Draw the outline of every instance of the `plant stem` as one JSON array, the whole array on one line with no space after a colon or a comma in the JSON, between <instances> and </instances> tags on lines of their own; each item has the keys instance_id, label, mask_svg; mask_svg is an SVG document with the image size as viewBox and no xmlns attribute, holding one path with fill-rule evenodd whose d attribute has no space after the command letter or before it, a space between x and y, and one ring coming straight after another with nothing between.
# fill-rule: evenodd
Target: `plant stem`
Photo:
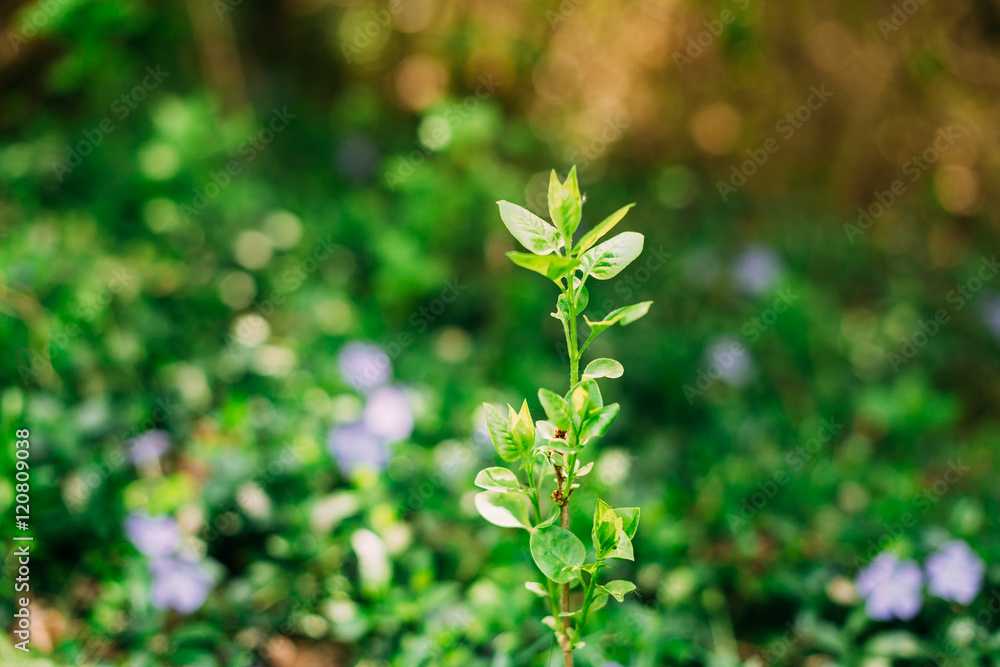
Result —
<instances>
[{"instance_id":1,"label":"plant stem","mask_svg":"<svg viewBox=\"0 0 1000 667\"><path fill-rule=\"evenodd\" d=\"M581 613L581 617L578 628L582 636L582 634L587 618L589 610L594 598L593 594L596 587L596 584L603 560L601 560L591 577L590 581L587 588Z\"/></svg>"},{"instance_id":2,"label":"plant stem","mask_svg":"<svg viewBox=\"0 0 1000 667\"><path fill-rule=\"evenodd\" d=\"M565 292L568 326L564 323L570 367L570 390L579 382L579 358L575 301L575 293L572 275L567 280ZM569 501L575 457L571 457L567 462L568 466L567 473L564 477L562 469L558 466L554 466L556 475L557 485L556 497L560 508L560 525L565 530L570 531ZM569 637L570 617L562 617L562 633L560 643L563 653L565 667L573 667L573 646ZM570 583L562 584L560 607L563 613L570 612ZM569 436L571 440L577 436L574 432ZM570 248L569 238L565 247Z\"/></svg>"},{"instance_id":3,"label":"plant stem","mask_svg":"<svg viewBox=\"0 0 1000 667\"><path fill-rule=\"evenodd\" d=\"M580 355L578 349L577 326L577 314L575 310L575 296L572 284L568 286L567 306L569 318L568 349L570 365L570 388L576 385L579 380L579 365Z\"/></svg>"},{"instance_id":4,"label":"plant stem","mask_svg":"<svg viewBox=\"0 0 1000 667\"><path fill-rule=\"evenodd\" d=\"M573 667L573 647L569 640L570 617L563 617L563 635L562 644L565 667ZM562 585L561 602L561 607L564 613L569 612L570 606L570 584L566 583ZM568 506L568 498L566 498L560 507L560 522L563 529L568 530L570 526Z\"/></svg>"}]
</instances>

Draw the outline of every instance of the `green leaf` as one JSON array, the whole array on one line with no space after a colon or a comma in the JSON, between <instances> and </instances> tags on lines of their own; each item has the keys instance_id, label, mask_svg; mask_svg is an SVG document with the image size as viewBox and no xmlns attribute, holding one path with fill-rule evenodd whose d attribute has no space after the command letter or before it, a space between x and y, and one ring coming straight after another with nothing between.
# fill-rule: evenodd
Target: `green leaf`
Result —
<instances>
[{"instance_id":1,"label":"green leaf","mask_svg":"<svg viewBox=\"0 0 1000 667\"><path fill-rule=\"evenodd\" d=\"M598 499L593 522L592 535L594 545L598 560L602 559L609 551L615 549L622 526L622 521L610 506L602 500Z\"/></svg>"},{"instance_id":2,"label":"green leaf","mask_svg":"<svg viewBox=\"0 0 1000 667\"><path fill-rule=\"evenodd\" d=\"M581 420L587 417L594 409L603 407L603 399L598 384L593 379L585 378L572 388L569 394L569 399L573 408L577 413Z\"/></svg>"},{"instance_id":3,"label":"green leaf","mask_svg":"<svg viewBox=\"0 0 1000 667\"><path fill-rule=\"evenodd\" d=\"M505 254L517 265L545 276L556 282L570 273L580 264L580 260L556 255L536 255L511 251Z\"/></svg>"},{"instance_id":4,"label":"green leaf","mask_svg":"<svg viewBox=\"0 0 1000 667\"><path fill-rule=\"evenodd\" d=\"M585 285L581 286L579 278L574 277L574 282L575 284L574 288L576 295L575 312L579 314L586 308L589 303L589 293Z\"/></svg>"},{"instance_id":5,"label":"green leaf","mask_svg":"<svg viewBox=\"0 0 1000 667\"><path fill-rule=\"evenodd\" d=\"M522 493L507 493L495 491L483 491L475 495L475 505L480 514L489 522L501 527L518 527L530 530L528 499Z\"/></svg>"},{"instance_id":6,"label":"green leaf","mask_svg":"<svg viewBox=\"0 0 1000 667\"><path fill-rule=\"evenodd\" d=\"M631 540L623 529L619 532L617 545L615 549L607 555L608 557L624 559L634 561L633 549Z\"/></svg>"},{"instance_id":7,"label":"green leaf","mask_svg":"<svg viewBox=\"0 0 1000 667\"><path fill-rule=\"evenodd\" d=\"M639 522L640 514L640 508L636 507L630 507L628 508L617 508L614 510L617 515L623 519L623 529L630 540L635 536Z\"/></svg>"},{"instance_id":8,"label":"green leaf","mask_svg":"<svg viewBox=\"0 0 1000 667\"><path fill-rule=\"evenodd\" d=\"M519 412L515 412L512 406L508 405L509 413L509 419L511 427L512 438L520 456L526 458L529 454L534 443L535 437L535 429L526 400L525 399Z\"/></svg>"},{"instance_id":9,"label":"green leaf","mask_svg":"<svg viewBox=\"0 0 1000 667\"><path fill-rule=\"evenodd\" d=\"M585 309L589 302L589 293L585 285L583 285L579 277L574 276L573 280L574 284L574 293L576 298L574 311L579 315ZM560 294L557 299L557 307L556 312L551 313L552 317L563 322L569 323L569 309L567 306L567 298L565 294Z\"/></svg>"},{"instance_id":10,"label":"green leaf","mask_svg":"<svg viewBox=\"0 0 1000 667\"><path fill-rule=\"evenodd\" d=\"M507 468L499 467L491 467L480 471L475 480L475 485L484 489L502 492L513 491L521 492L521 485L514 473Z\"/></svg>"},{"instance_id":11,"label":"green leaf","mask_svg":"<svg viewBox=\"0 0 1000 667\"><path fill-rule=\"evenodd\" d=\"M548 207L551 218L557 229L563 234L566 239L570 239L578 227L581 219L582 211L582 206L576 174L576 169L574 165L565 183L560 182L555 171L551 171L548 192Z\"/></svg>"},{"instance_id":12,"label":"green leaf","mask_svg":"<svg viewBox=\"0 0 1000 667\"><path fill-rule=\"evenodd\" d=\"M591 322L585 315L584 319L591 331L591 335L595 336L617 323L625 326L643 317L648 311L653 301L646 301L619 308L609 313L603 320L596 322Z\"/></svg>"},{"instance_id":13,"label":"green leaf","mask_svg":"<svg viewBox=\"0 0 1000 667\"><path fill-rule=\"evenodd\" d=\"M485 404L487 424L490 435L498 455L505 461L510 462L516 461L520 456L518 445L514 441L509 420L497 408L490 404Z\"/></svg>"},{"instance_id":14,"label":"green leaf","mask_svg":"<svg viewBox=\"0 0 1000 667\"><path fill-rule=\"evenodd\" d=\"M614 378L618 378L623 375L624 369L621 363L613 359L605 358L600 358L592 361L588 364L583 373L583 377L588 378L599 378L603 377Z\"/></svg>"},{"instance_id":15,"label":"green leaf","mask_svg":"<svg viewBox=\"0 0 1000 667\"><path fill-rule=\"evenodd\" d=\"M538 393L539 399L546 414L551 422L558 428L564 430L570 430L573 426L573 411L568 402L561 396L547 389L541 388Z\"/></svg>"},{"instance_id":16,"label":"green leaf","mask_svg":"<svg viewBox=\"0 0 1000 667\"><path fill-rule=\"evenodd\" d=\"M573 254L578 254L589 249L602 237L618 224L635 204L633 203L625 206L615 212L606 218L583 236L573 250Z\"/></svg>"},{"instance_id":17,"label":"green leaf","mask_svg":"<svg viewBox=\"0 0 1000 667\"><path fill-rule=\"evenodd\" d=\"M606 593L598 591L593 600L589 609L589 613L597 611L604 607L607 603L610 596Z\"/></svg>"},{"instance_id":18,"label":"green leaf","mask_svg":"<svg viewBox=\"0 0 1000 667\"><path fill-rule=\"evenodd\" d=\"M634 583L624 580L613 580L602 586L599 588L615 598L618 602L622 602L626 594L637 589Z\"/></svg>"},{"instance_id":19,"label":"green leaf","mask_svg":"<svg viewBox=\"0 0 1000 667\"><path fill-rule=\"evenodd\" d=\"M581 466L579 459L576 463L576 469L574 473L574 477L581 477L585 476L590 473L594 466L594 462L590 462L585 465Z\"/></svg>"},{"instance_id":20,"label":"green leaf","mask_svg":"<svg viewBox=\"0 0 1000 667\"><path fill-rule=\"evenodd\" d=\"M553 525L532 530L529 545L534 561L541 571L550 579L558 583L567 583L578 576L570 569L582 564L585 557L585 548L582 542L572 533L560 527Z\"/></svg>"},{"instance_id":21,"label":"green leaf","mask_svg":"<svg viewBox=\"0 0 1000 667\"><path fill-rule=\"evenodd\" d=\"M533 582L525 582L525 588L531 592L541 597L545 597L549 594L545 589L540 583L531 581Z\"/></svg>"},{"instance_id":22,"label":"green leaf","mask_svg":"<svg viewBox=\"0 0 1000 667\"><path fill-rule=\"evenodd\" d=\"M530 251L538 255L547 255L558 250L564 244L556 228L524 208L506 201L497 202L503 222L512 235Z\"/></svg>"},{"instance_id":23,"label":"green leaf","mask_svg":"<svg viewBox=\"0 0 1000 667\"><path fill-rule=\"evenodd\" d=\"M587 251L581 258L581 264L583 276L591 275L600 280L606 280L614 277L638 257L642 250L644 238L642 234L634 232L624 232Z\"/></svg>"},{"instance_id":24,"label":"green leaf","mask_svg":"<svg viewBox=\"0 0 1000 667\"><path fill-rule=\"evenodd\" d=\"M620 410L620 405L616 403L599 409L595 412L591 413L583 424L579 436L579 440L584 443L591 438L603 436L617 417Z\"/></svg>"}]
</instances>

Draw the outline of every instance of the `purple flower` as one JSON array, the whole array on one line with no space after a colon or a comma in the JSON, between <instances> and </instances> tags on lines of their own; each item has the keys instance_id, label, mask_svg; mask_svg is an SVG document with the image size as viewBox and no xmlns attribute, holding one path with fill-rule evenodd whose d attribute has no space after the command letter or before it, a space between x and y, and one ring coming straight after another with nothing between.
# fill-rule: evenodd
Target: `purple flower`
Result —
<instances>
[{"instance_id":1,"label":"purple flower","mask_svg":"<svg viewBox=\"0 0 1000 667\"><path fill-rule=\"evenodd\" d=\"M759 295L767 291L777 283L783 273L783 269L780 259L771 249L760 245L751 245L738 257L733 268L733 279L739 289L753 295Z\"/></svg>"},{"instance_id":2,"label":"purple flower","mask_svg":"<svg viewBox=\"0 0 1000 667\"><path fill-rule=\"evenodd\" d=\"M753 362L749 356L746 346L732 338L727 337L718 340L711 344L705 352L705 361L708 365L707 374L711 377L717 377L733 387L740 387L746 385L753 377L755 370Z\"/></svg>"},{"instance_id":3,"label":"purple flower","mask_svg":"<svg viewBox=\"0 0 1000 667\"><path fill-rule=\"evenodd\" d=\"M353 182L363 182L369 180L378 166L379 155L378 150L374 143L365 136L351 136L337 147L335 153L335 161L338 171L349 180Z\"/></svg>"},{"instance_id":4,"label":"purple flower","mask_svg":"<svg viewBox=\"0 0 1000 667\"><path fill-rule=\"evenodd\" d=\"M143 512L136 512L129 515L125 520L124 529L127 537L137 550L148 557L159 557L168 556L176 553L180 545L180 529L175 520L168 516L152 517Z\"/></svg>"},{"instance_id":5,"label":"purple flower","mask_svg":"<svg viewBox=\"0 0 1000 667\"><path fill-rule=\"evenodd\" d=\"M865 611L872 620L885 621L893 619L910 620L918 613L922 605L921 591L923 579L919 565L911 559L900 561L897 555L891 552L883 552L858 574L855 583L858 592L866 601Z\"/></svg>"},{"instance_id":6,"label":"purple flower","mask_svg":"<svg viewBox=\"0 0 1000 667\"><path fill-rule=\"evenodd\" d=\"M1000 296L994 295L984 305L982 311L982 317L987 327L994 337L1000 339Z\"/></svg>"},{"instance_id":7,"label":"purple flower","mask_svg":"<svg viewBox=\"0 0 1000 667\"><path fill-rule=\"evenodd\" d=\"M182 614L189 614L201 607L207 597L212 585L212 579L201 564L177 557L155 559L149 563L152 577L151 602L153 606L159 609L173 609Z\"/></svg>"},{"instance_id":8,"label":"purple flower","mask_svg":"<svg viewBox=\"0 0 1000 667\"><path fill-rule=\"evenodd\" d=\"M361 342L356 341L346 344L340 351L338 361L341 373L345 380L359 391L369 391L382 385L387 381L391 373L391 363L389 357L377 346Z\"/></svg>"},{"instance_id":9,"label":"purple flower","mask_svg":"<svg viewBox=\"0 0 1000 667\"><path fill-rule=\"evenodd\" d=\"M351 474L357 469L364 466L373 467L380 470L386 467L389 459L388 442L384 437L372 433L363 422L359 421L333 428L328 437L327 444L329 451L345 474Z\"/></svg>"},{"instance_id":10,"label":"purple flower","mask_svg":"<svg viewBox=\"0 0 1000 667\"><path fill-rule=\"evenodd\" d=\"M166 453L170 446L170 438L168 433L162 430L151 430L142 433L126 442L127 454L134 465L139 465L156 461Z\"/></svg>"},{"instance_id":11,"label":"purple flower","mask_svg":"<svg viewBox=\"0 0 1000 667\"><path fill-rule=\"evenodd\" d=\"M974 599L980 590L985 570L984 563L974 551L963 540L954 540L946 543L937 551L929 557L925 565L929 592L936 597L966 605Z\"/></svg>"},{"instance_id":12,"label":"purple flower","mask_svg":"<svg viewBox=\"0 0 1000 667\"><path fill-rule=\"evenodd\" d=\"M399 388L389 387L382 387L373 392L369 398L364 412L363 419L365 425L371 433L385 438L390 441L397 441L404 440L410 436L413 430L414 422L405 392Z\"/></svg>"}]
</instances>

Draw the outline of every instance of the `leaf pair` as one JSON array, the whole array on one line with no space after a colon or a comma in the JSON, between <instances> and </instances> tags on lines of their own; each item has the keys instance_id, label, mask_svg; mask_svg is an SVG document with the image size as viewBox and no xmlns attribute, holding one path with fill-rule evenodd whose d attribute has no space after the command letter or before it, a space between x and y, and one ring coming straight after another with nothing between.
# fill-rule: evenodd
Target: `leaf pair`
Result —
<instances>
[{"instance_id":1,"label":"leaf pair","mask_svg":"<svg viewBox=\"0 0 1000 667\"><path fill-rule=\"evenodd\" d=\"M619 324L625 326L637 320L646 315L653 301L646 301L616 309L611 312L602 320L593 322L585 316L584 319L591 331L591 338L595 337L615 324Z\"/></svg>"},{"instance_id":2,"label":"leaf pair","mask_svg":"<svg viewBox=\"0 0 1000 667\"><path fill-rule=\"evenodd\" d=\"M599 280L607 280L617 275L641 254L644 240L643 235L635 232L624 232L594 247L595 243L617 225L634 204L627 205L606 218L583 236L574 248L572 238L582 219L582 201L575 165L564 182L560 181L555 171L551 171L548 192L548 206L551 224L524 208L507 201L497 201L502 220L509 231L530 253L508 251L507 256L516 264L557 282L581 269L581 285L590 275ZM583 309L577 305L576 313Z\"/></svg>"},{"instance_id":3,"label":"leaf pair","mask_svg":"<svg viewBox=\"0 0 1000 667\"><path fill-rule=\"evenodd\" d=\"M597 558L599 562L606 558L618 558L633 560L633 553L631 541L637 530L639 519L639 508L621 508L613 509L604 501L599 499L595 511L592 536Z\"/></svg>"},{"instance_id":4,"label":"leaf pair","mask_svg":"<svg viewBox=\"0 0 1000 667\"><path fill-rule=\"evenodd\" d=\"M525 399L519 412L515 412L512 406L508 405L509 413L506 417L500 410L490 404L484 404L486 412L487 426L493 443L498 454L504 461L512 462L522 458L528 458L535 440L535 428Z\"/></svg>"},{"instance_id":5,"label":"leaf pair","mask_svg":"<svg viewBox=\"0 0 1000 667\"><path fill-rule=\"evenodd\" d=\"M491 467L480 471L475 480L475 485L486 490L476 494L475 504L478 511L486 520L500 527L518 527L530 530L529 509L528 499L524 493L519 481L513 472L503 467Z\"/></svg>"}]
</instances>

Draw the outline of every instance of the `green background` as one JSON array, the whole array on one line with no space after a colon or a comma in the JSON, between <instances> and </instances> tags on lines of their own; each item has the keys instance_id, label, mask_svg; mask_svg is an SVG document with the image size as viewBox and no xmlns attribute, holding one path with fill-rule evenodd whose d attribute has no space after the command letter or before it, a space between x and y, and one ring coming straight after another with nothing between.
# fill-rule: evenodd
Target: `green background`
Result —
<instances>
[{"instance_id":1,"label":"green background","mask_svg":"<svg viewBox=\"0 0 1000 667\"><path fill-rule=\"evenodd\" d=\"M591 352L620 359L627 371L604 392L623 407L587 483L614 506L642 506L634 560L611 573L638 582L638 593L603 610L577 660L582 665L849 665L1000 664L1000 623L988 605L999 582L996 465L999 397L997 277L981 267L996 253L1000 15L991 2L895 3L474 2L467 0L167 2L55 0L0 8L0 406L5 446L0 493L5 526L12 526L14 430L31 428L34 649L28 664L199 665L541 665L550 660L551 636L540 623L544 605L521 585L535 574L525 534L488 525L472 507L475 471L498 462L480 426L482 401L537 404L537 386L563 391L567 381L552 286L503 257L514 248L493 203L504 198L542 213L548 170L579 167L586 227L629 201L637 204L621 226L646 235L646 252L621 278L591 287L591 305L599 313L643 299L656 302L646 319L604 335ZM327 431L356 412L361 400L339 374L336 353L350 340L375 341L393 357L394 377L416 397L416 430L382 474L343 475L324 447ZM885 545L920 560L949 536L965 539L988 564L984 591L968 610L931 598L909 623L866 622L851 584L857 570ZM150 609L145 561L122 536L122 519L139 507L183 517L200 537L219 581L203 608L186 618ZM126 438L153 425L171 432L173 445L158 475L139 474L121 455ZM705 350L726 338L743 342L752 376L741 386L698 380L712 366ZM370 529L390 546L391 583L364 587L350 536ZM749 248L767 248L778 261L780 278L753 294L733 276L740 258ZM269 139L251 143L278 112L293 117ZM8 560L0 616L9 628L12 612ZM949 318L929 337L918 333L942 309ZM590 504L581 502L573 523L589 524ZM0 650L5 665L19 659L4 637ZM254 507L237 501L247 488L261 492ZM791 295L785 312L767 314L781 294ZM868 230L858 228L859 206L874 215ZM964 470L955 484L941 482L952 464ZM434 304L447 289L459 295L442 309Z\"/></svg>"}]
</instances>

